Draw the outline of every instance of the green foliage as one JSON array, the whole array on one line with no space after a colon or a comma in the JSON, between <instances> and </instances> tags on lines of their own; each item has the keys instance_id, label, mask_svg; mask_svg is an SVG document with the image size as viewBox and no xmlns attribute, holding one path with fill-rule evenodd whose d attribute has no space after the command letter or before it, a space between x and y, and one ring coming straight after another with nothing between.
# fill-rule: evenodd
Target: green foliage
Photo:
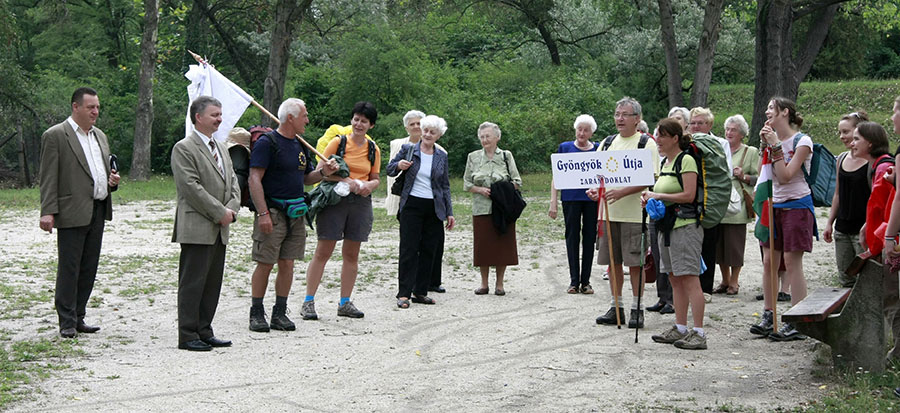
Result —
<instances>
[{"instance_id":1,"label":"green foliage","mask_svg":"<svg viewBox=\"0 0 900 413\"><path fill-rule=\"evenodd\" d=\"M30 383L36 378L44 378L52 371L65 366L66 365L59 363L67 358L80 355L81 351L74 347L74 342L57 340L39 339L40 340L20 341L7 345L0 346L0 409L8 408L11 403L28 394L19 388Z\"/></svg>"}]
</instances>

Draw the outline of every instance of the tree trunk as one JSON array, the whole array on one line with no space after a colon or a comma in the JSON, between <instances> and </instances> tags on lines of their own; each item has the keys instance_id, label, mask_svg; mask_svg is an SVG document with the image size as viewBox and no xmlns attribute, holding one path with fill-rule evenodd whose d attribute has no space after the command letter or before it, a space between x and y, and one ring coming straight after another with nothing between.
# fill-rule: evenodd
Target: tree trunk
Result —
<instances>
[{"instance_id":1,"label":"tree trunk","mask_svg":"<svg viewBox=\"0 0 900 413\"><path fill-rule=\"evenodd\" d=\"M769 100L775 96L782 96L796 101L799 82L795 74L795 65L792 54L792 12L790 0L761 0L758 2L757 17L754 105L750 137L750 144L757 147L759 143L758 133L766 121L765 113Z\"/></svg>"},{"instance_id":2,"label":"tree trunk","mask_svg":"<svg viewBox=\"0 0 900 413\"><path fill-rule=\"evenodd\" d=\"M537 28L541 36L543 41L547 48L551 58L551 63L556 66L561 66L561 61L558 46L556 40L555 40L544 22L535 22Z\"/></svg>"},{"instance_id":3,"label":"tree trunk","mask_svg":"<svg viewBox=\"0 0 900 413\"><path fill-rule=\"evenodd\" d=\"M147 181L150 177L150 159L151 137L153 118L153 81L157 57L158 10L157 0L144 0L145 10L143 33L141 43L141 67L139 81L138 102L137 106L130 178L139 181Z\"/></svg>"},{"instance_id":4,"label":"tree trunk","mask_svg":"<svg viewBox=\"0 0 900 413\"><path fill-rule=\"evenodd\" d=\"M17 136L18 134L17 144L19 155L19 161L21 181L22 187L27 188L31 186L31 180L30 173L27 161L27 157L25 141L23 132L22 121L19 116L17 119Z\"/></svg>"},{"instance_id":5,"label":"tree trunk","mask_svg":"<svg viewBox=\"0 0 900 413\"><path fill-rule=\"evenodd\" d=\"M707 0L701 34L698 48L697 67L695 74L692 90L691 99L691 107L706 107L707 103L713 66L713 59L721 25L721 17L724 4L724 0Z\"/></svg>"},{"instance_id":6,"label":"tree trunk","mask_svg":"<svg viewBox=\"0 0 900 413\"><path fill-rule=\"evenodd\" d=\"M186 21L184 26L185 48L201 55L206 51L201 50L204 29L203 28L206 18L202 7L195 2L193 2L190 10L187 15ZM183 53L183 58L181 72L185 73L190 65L196 64L196 60L192 56L187 53Z\"/></svg>"},{"instance_id":7,"label":"tree trunk","mask_svg":"<svg viewBox=\"0 0 900 413\"><path fill-rule=\"evenodd\" d=\"M278 0L275 8L274 23L271 32L270 51L267 74L264 85L264 93L263 106L271 112L276 113L284 95L284 88L289 60L289 52L293 37L293 31L312 2L312 0ZM274 122L265 115L261 115L261 124L272 126Z\"/></svg>"},{"instance_id":8,"label":"tree trunk","mask_svg":"<svg viewBox=\"0 0 900 413\"><path fill-rule=\"evenodd\" d=\"M682 90L682 78L678 59L674 23L674 19L670 0L658 0L660 19L660 26L661 36L666 62L668 99L669 107L684 106L684 101Z\"/></svg>"}]
</instances>

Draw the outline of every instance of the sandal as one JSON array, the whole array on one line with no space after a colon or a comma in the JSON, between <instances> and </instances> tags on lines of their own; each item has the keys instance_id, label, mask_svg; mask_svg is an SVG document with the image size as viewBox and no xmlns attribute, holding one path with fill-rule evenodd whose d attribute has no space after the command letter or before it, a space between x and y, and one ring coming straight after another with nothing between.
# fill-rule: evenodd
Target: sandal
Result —
<instances>
[{"instance_id":1,"label":"sandal","mask_svg":"<svg viewBox=\"0 0 900 413\"><path fill-rule=\"evenodd\" d=\"M398 299L397 304L398 308L405 309L410 307L410 300L405 298L400 298L402 299Z\"/></svg>"},{"instance_id":2,"label":"sandal","mask_svg":"<svg viewBox=\"0 0 900 413\"><path fill-rule=\"evenodd\" d=\"M716 288L712 290L713 295L714 294L721 294L726 293L728 289L728 285L723 284L719 284Z\"/></svg>"},{"instance_id":3,"label":"sandal","mask_svg":"<svg viewBox=\"0 0 900 413\"><path fill-rule=\"evenodd\" d=\"M567 290L565 291L569 294L576 294L579 292L577 286L569 286Z\"/></svg>"},{"instance_id":4,"label":"sandal","mask_svg":"<svg viewBox=\"0 0 900 413\"><path fill-rule=\"evenodd\" d=\"M489 293L489 289L486 287L482 287L484 288L478 288L474 290L474 293L477 295L484 295Z\"/></svg>"},{"instance_id":5,"label":"sandal","mask_svg":"<svg viewBox=\"0 0 900 413\"><path fill-rule=\"evenodd\" d=\"M584 294L594 294L594 290L592 288L590 284L586 284L581 287L581 293Z\"/></svg>"},{"instance_id":6,"label":"sandal","mask_svg":"<svg viewBox=\"0 0 900 413\"><path fill-rule=\"evenodd\" d=\"M739 286L730 286L727 288L726 295L737 295L739 291Z\"/></svg>"},{"instance_id":7,"label":"sandal","mask_svg":"<svg viewBox=\"0 0 900 413\"><path fill-rule=\"evenodd\" d=\"M422 304L426 304L431 305L436 303L435 300L427 296L423 296L415 295L412 298L412 302Z\"/></svg>"}]
</instances>

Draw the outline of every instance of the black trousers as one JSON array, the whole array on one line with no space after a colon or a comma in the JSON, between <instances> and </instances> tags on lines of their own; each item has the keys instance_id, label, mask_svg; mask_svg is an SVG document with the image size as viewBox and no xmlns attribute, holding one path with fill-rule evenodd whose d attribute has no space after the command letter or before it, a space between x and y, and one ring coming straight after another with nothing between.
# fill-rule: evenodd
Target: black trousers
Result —
<instances>
[{"instance_id":1,"label":"black trousers","mask_svg":"<svg viewBox=\"0 0 900 413\"><path fill-rule=\"evenodd\" d=\"M701 256L708 270L699 275L702 291L708 294L712 294L716 268L716 252L719 235L719 231L720 225L708 229L704 229L704 236L701 253Z\"/></svg>"},{"instance_id":2,"label":"black trousers","mask_svg":"<svg viewBox=\"0 0 900 413\"><path fill-rule=\"evenodd\" d=\"M206 339L214 336L211 324L215 315L222 285L226 247L219 236L213 245L190 244L181 244L181 252L179 264L179 278L177 302L178 314L179 343L200 339Z\"/></svg>"},{"instance_id":3,"label":"black trousers","mask_svg":"<svg viewBox=\"0 0 900 413\"><path fill-rule=\"evenodd\" d=\"M399 266L398 270L399 286L397 297L408 297L412 294L423 296L427 295L428 289L432 282L432 275L438 248L443 245L444 232L443 223L436 215L433 200L409 196L399 214L400 227Z\"/></svg>"},{"instance_id":4,"label":"black trousers","mask_svg":"<svg viewBox=\"0 0 900 413\"><path fill-rule=\"evenodd\" d=\"M570 286L582 286L590 284L590 279L593 262L595 244L597 236L597 203L590 201L562 201L565 229L566 250L570 276ZM579 246L581 250L581 254L579 254Z\"/></svg>"},{"instance_id":5,"label":"black trousers","mask_svg":"<svg viewBox=\"0 0 900 413\"><path fill-rule=\"evenodd\" d=\"M76 327L77 322L84 319L87 305L94 285L98 266L105 223L106 205L105 201L94 201L91 221L88 225L80 227L58 229L58 266L55 295L55 305L58 315L60 330Z\"/></svg>"},{"instance_id":6,"label":"black trousers","mask_svg":"<svg viewBox=\"0 0 900 413\"><path fill-rule=\"evenodd\" d=\"M673 293L671 284L667 273L663 273L659 270L660 266L660 252L658 242L658 236L654 220L648 220L648 228L652 257L654 261L654 267L656 271L657 296L661 302L673 305Z\"/></svg>"},{"instance_id":7,"label":"black trousers","mask_svg":"<svg viewBox=\"0 0 900 413\"><path fill-rule=\"evenodd\" d=\"M444 243L445 239L442 235L438 240L438 245L435 252L432 269L432 273L431 278L430 287L437 288L442 284L442 261L444 249Z\"/></svg>"}]
</instances>

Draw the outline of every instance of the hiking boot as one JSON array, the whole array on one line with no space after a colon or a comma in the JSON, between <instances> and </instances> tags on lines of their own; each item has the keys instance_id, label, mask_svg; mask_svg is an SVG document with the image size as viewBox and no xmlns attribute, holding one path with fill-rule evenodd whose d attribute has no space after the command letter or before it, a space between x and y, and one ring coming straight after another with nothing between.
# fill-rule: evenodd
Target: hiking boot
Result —
<instances>
[{"instance_id":1,"label":"hiking boot","mask_svg":"<svg viewBox=\"0 0 900 413\"><path fill-rule=\"evenodd\" d=\"M667 344L671 344L679 340L686 338L690 332L680 333L674 324L669 330L667 330L660 334L652 335L651 338L654 342Z\"/></svg>"},{"instance_id":2,"label":"hiking boot","mask_svg":"<svg viewBox=\"0 0 900 413\"><path fill-rule=\"evenodd\" d=\"M256 332L269 332L270 330L269 324L266 321L264 308L261 306L251 306L249 320L249 330Z\"/></svg>"},{"instance_id":3,"label":"hiking boot","mask_svg":"<svg viewBox=\"0 0 900 413\"><path fill-rule=\"evenodd\" d=\"M784 322L778 332L768 335L768 339L781 342L785 341L800 340L806 339L806 336L802 334L790 323Z\"/></svg>"},{"instance_id":4,"label":"hiking boot","mask_svg":"<svg viewBox=\"0 0 900 413\"><path fill-rule=\"evenodd\" d=\"M628 328L644 328L644 314L643 310L632 309L630 313L630 317L628 323Z\"/></svg>"},{"instance_id":5,"label":"hiking boot","mask_svg":"<svg viewBox=\"0 0 900 413\"><path fill-rule=\"evenodd\" d=\"M275 305L273 308L273 313L271 319L271 328L275 330L288 331L293 331L296 329L295 325L286 315L288 309L286 305Z\"/></svg>"},{"instance_id":6,"label":"hiking boot","mask_svg":"<svg viewBox=\"0 0 900 413\"><path fill-rule=\"evenodd\" d=\"M616 308L614 307L610 307L608 311L603 315L596 318L596 323L598 324L617 325ZM618 308L619 320L621 321L625 321L625 316L624 309L621 307Z\"/></svg>"},{"instance_id":7,"label":"hiking boot","mask_svg":"<svg viewBox=\"0 0 900 413\"><path fill-rule=\"evenodd\" d=\"M783 292L779 292L777 296L777 301L780 302L790 302L792 298L790 294Z\"/></svg>"},{"instance_id":8,"label":"hiking boot","mask_svg":"<svg viewBox=\"0 0 900 413\"><path fill-rule=\"evenodd\" d=\"M685 338L678 340L673 343L674 346L681 349L698 350L703 349L707 349L707 340L705 336L700 334L694 330L690 330Z\"/></svg>"},{"instance_id":9,"label":"hiking boot","mask_svg":"<svg viewBox=\"0 0 900 413\"><path fill-rule=\"evenodd\" d=\"M765 310L763 314L759 323L754 325L750 327L750 332L756 335L767 336L771 334L773 330L773 312L770 310Z\"/></svg>"},{"instance_id":10,"label":"hiking boot","mask_svg":"<svg viewBox=\"0 0 900 413\"><path fill-rule=\"evenodd\" d=\"M304 320L317 320L318 318L315 308L314 300L310 300L308 301L304 301L301 308L301 315Z\"/></svg>"},{"instance_id":11,"label":"hiking boot","mask_svg":"<svg viewBox=\"0 0 900 413\"><path fill-rule=\"evenodd\" d=\"M339 306L337 314L338 316L354 318L364 318L364 313L357 309L354 304L350 300L343 305Z\"/></svg>"}]
</instances>

